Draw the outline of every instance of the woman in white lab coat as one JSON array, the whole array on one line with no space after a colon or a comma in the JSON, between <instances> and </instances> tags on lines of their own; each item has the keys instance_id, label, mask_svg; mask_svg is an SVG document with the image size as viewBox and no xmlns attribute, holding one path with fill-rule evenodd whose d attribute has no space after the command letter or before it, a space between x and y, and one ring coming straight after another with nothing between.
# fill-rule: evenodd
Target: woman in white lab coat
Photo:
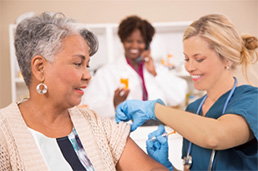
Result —
<instances>
[{"instance_id":1,"label":"woman in white lab coat","mask_svg":"<svg viewBox=\"0 0 258 171\"><path fill-rule=\"evenodd\" d=\"M160 98L165 102L167 106L176 106L181 104L184 102L187 91L187 84L185 80L174 75L166 68L161 65L155 63L155 66L150 51L149 46L152 40L155 30L151 24L147 21L142 19L137 16L130 16L121 21L119 27L118 34L124 47L124 56L122 56L116 61L100 68L93 77L85 93L87 97L91 97L90 99L84 98L82 103L88 105L88 107L94 110L100 114L114 119L115 113L115 107L126 99L131 99L150 100ZM129 83L128 89L121 87L120 81L121 75L125 75L128 77Z\"/></svg>"}]
</instances>

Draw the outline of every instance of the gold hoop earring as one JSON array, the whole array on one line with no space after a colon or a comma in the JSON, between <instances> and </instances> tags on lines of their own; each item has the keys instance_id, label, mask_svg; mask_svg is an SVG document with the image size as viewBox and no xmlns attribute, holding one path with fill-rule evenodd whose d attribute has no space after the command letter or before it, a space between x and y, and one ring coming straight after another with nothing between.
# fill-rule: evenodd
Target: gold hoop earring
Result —
<instances>
[{"instance_id":1,"label":"gold hoop earring","mask_svg":"<svg viewBox=\"0 0 258 171\"><path fill-rule=\"evenodd\" d=\"M39 94L43 94L47 93L48 88L47 87L44 83L41 83L37 85L36 89L38 93ZM42 88L43 88L43 89L42 90Z\"/></svg>"}]
</instances>

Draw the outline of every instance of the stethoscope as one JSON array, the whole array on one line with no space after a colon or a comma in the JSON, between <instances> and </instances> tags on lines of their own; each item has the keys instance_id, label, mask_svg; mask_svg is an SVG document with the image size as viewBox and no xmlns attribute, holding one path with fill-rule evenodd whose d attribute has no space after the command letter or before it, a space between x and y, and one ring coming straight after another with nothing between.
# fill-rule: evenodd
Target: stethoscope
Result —
<instances>
[{"instance_id":1,"label":"stethoscope","mask_svg":"<svg viewBox=\"0 0 258 171\"><path fill-rule=\"evenodd\" d=\"M184 156L183 163L185 167L186 165L187 169L191 169L190 168L192 164L192 159L191 154L190 156L192 146L192 142L189 142L189 144L187 154L185 158ZM235 79L234 85L230 92L224 105L223 111L222 113L223 115L229 102L236 88L237 84L237 80L234 76L234 81ZM213 149L211 154L209 163L208 170L210 171L212 167L215 155L215 150ZM200 114L199 113L207 97L207 95L205 95L198 108L196 114Z\"/></svg>"}]
</instances>

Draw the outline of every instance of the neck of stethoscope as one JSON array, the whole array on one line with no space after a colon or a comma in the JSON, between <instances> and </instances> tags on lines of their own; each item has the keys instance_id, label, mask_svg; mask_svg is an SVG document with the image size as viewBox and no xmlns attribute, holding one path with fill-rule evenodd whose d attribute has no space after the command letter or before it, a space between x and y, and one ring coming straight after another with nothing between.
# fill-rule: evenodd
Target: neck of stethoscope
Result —
<instances>
[{"instance_id":1,"label":"neck of stethoscope","mask_svg":"<svg viewBox=\"0 0 258 171\"><path fill-rule=\"evenodd\" d=\"M236 78L234 76L234 85L229 94L223 108L222 114L224 114L227 106L237 86L237 82L238 82ZM199 114L202 107L207 97L207 95L205 95L202 100L197 110L196 114ZM187 156L186 156L187 158L190 157L191 150L192 146L192 142L189 142L188 150L187 152ZM213 160L215 154L213 152L211 157L212 159L211 161L210 159L209 167L213 167L212 166ZM210 171L211 168L209 168Z\"/></svg>"},{"instance_id":2,"label":"neck of stethoscope","mask_svg":"<svg viewBox=\"0 0 258 171\"><path fill-rule=\"evenodd\" d=\"M234 80L235 80L233 88L231 90L225 103L224 106L222 114L224 114L227 106L235 90L237 86L238 81L237 80L234 76Z\"/></svg>"}]
</instances>

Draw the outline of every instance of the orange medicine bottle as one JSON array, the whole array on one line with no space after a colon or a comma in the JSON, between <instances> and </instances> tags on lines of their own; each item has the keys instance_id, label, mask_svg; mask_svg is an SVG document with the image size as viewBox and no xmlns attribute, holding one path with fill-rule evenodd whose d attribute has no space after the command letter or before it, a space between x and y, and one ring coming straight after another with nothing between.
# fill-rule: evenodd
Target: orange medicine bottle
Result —
<instances>
[{"instance_id":1,"label":"orange medicine bottle","mask_svg":"<svg viewBox=\"0 0 258 171\"><path fill-rule=\"evenodd\" d=\"M120 82L123 87L123 88L128 89L128 81L129 81L127 73L122 73L120 78Z\"/></svg>"}]
</instances>

